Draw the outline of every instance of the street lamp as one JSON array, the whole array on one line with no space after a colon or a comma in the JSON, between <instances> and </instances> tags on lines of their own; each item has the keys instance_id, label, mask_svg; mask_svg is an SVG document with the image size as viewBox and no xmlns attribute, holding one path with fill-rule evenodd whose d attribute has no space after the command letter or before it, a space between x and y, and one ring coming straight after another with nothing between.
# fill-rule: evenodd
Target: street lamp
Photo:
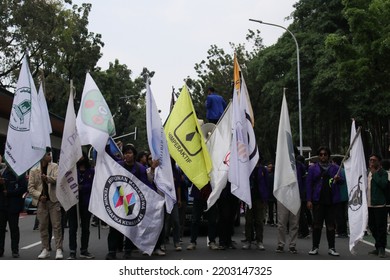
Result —
<instances>
[{"instance_id":1,"label":"street lamp","mask_svg":"<svg viewBox=\"0 0 390 280\"><path fill-rule=\"evenodd\" d=\"M264 22L260 20L250 19L249 18L250 21L257 22L261 24L273 26L281 28L285 30L292 36L294 40L296 45L297 61L297 70L298 90L298 95L299 115L299 128L300 148L300 155L303 155L303 150L302 129L302 122L301 103L301 99L300 78L300 65L299 50L299 46L295 36L294 35L290 30L280 25Z\"/></svg>"}]
</instances>

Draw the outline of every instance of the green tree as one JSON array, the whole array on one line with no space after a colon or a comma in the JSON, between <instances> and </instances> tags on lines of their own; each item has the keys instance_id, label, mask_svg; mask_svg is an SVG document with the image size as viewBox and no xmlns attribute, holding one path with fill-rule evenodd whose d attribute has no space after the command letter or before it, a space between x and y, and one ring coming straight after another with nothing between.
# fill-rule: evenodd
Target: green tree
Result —
<instances>
[{"instance_id":1,"label":"green tree","mask_svg":"<svg viewBox=\"0 0 390 280\"><path fill-rule=\"evenodd\" d=\"M56 0L51 1L39 0L34 1L6 0L0 3L0 18L1 22L0 35L0 86L10 90L14 87L19 71L22 58L28 52L30 67L34 78L43 80L49 108L60 115L64 116L66 105L69 89L69 82L72 78L77 88L77 92L81 91L86 71L93 71L101 55L100 50L103 45L100 34L95 34L87 30L89 12L92 4L84 4L80 7L73 5L70 9L66 8L73 2Z\"/></svg>"},{"instance_id":2,"label":"green tree","mask_svg":"<svg viewBox=\"0 0 390 280\"><path fill-rule=\"evenodd\" d=\"M337 60L337 68L339 77L347 83L350 90L350 102L348 102L348 107L351 113L364 128L370 132L370 140L367 144L371 146L369 150L382 153L383 156L389 157L389 133L390 125L389 121L390 109L388 105L390 101L390 97L389 90L390 82L388 78L390 71L390 2L385 0L357 1L358 0L342 1L345 6L343 10L343 14L348 23L349 31L347 34L336 34L328 40L329 47L334 53Z\"/></svg>"}]
</instances>

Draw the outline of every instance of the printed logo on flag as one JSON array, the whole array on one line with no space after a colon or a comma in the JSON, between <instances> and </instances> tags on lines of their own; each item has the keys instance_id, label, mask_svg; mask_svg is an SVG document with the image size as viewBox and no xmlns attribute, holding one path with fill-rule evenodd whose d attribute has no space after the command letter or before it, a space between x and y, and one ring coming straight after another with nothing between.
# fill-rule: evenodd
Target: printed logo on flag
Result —
<instances>
[{"instance_id":1,"label":"printed logo on flag","mask_svg":"<svg viewBox=\"0 0 390 280\"><path fill-rule=\"evenodd\" d=\"M248 161L247 145L245 145L244 141L244 137L243 126L241 122L236 122L236 130L237 148L238 158L240 162L244 163Z\"/></svg>"},{"instance_id":2,"label":"printed logo on flag","mask_svg":"<svg viewBox=\"0 0 390 280\"><path fill-rule=\"evenodd\" d=\"M362 205L363 201L362 200L362 190L360 185L362 184L361 179L362 179L362 175L360 175L358 181L357 185L354 186L351 190L349 194L350 201L349 199L348 204L349 208L353 211L355 211L359 210Z\"/></svg>"},{"instance_id":3,"label":"printed logo on flag","mask_svg":"<svg viewBox=\"0 0 390 280\"><path fill-rule=\"evenodd\" d=\"M30 130L31 103L31 88L27 87L23 87L18 89L17 90L14 97L19 100L23 100L18 104L14 104L11 112L11 116L9 124L9 127L17 131L21 131L21 132Z\"/></svg>"},{"instance_id":4,"label":"printed logo on flag","mask_svg":"<svg viewBox=\"0 0 390 280\"><path fill-rule=\"evenodd\" d=\"M113 175L108 178L105 184L103 192L103 201L105 209L112 220L121 225L126 226L134 226L141 222L145 216L146 208L146 202L144 194L142 192L132 180L128 177L120 175Z\"/></svg>"},{"instance_id":5,"label":"printed logo on flag","mask_svg":"<svg viewBox=\"0 0 390 280\"><path fill-rule=\"evenodd\" d=\"M193 122L190 118L193 114L193 112L192 112L186 116L183 120L176 128L174 131L174 135L181 146L190 156L195 156L202 151L201 141L200 138L200 134L198 130L196 125L194 126L193 127ZM180 135L185 135L184 139L181 139Z\"/></svg>"},{"instance_id":6,"label":"printed logo on flag","mask_svg":"<svg viewBox=\"0 0 390 280\"><path fill-rule=\"evenodd\" d=\"M86 93L82 106L83 108L80 112L82 113L81 118L83 122L87 125L97 129L101 131L106 132L110 135L115 135L115 127L113 121L111 113L103 97L100 92L101 91L95 90L91 90Z\"/></svg>"},{"instance_id":7,"label":"printed logo on flag","mask_svg":"<svg viewBox=\"0 0 390 280\"><path fill-rule=\"evenodd\" d=\"M288 150L289 157L290 159L290 163L293 171L297 170L296 169L295 159L294 154L294 149L292 139L292 134L287 131L285 131L286 135Z\"/></svg>"},{"instance_id":8,"label":"printed logo on flag","mask_svg":"<svg viewBox=\"0 0 390 280\"><path fill-rule=\"evenodd\" d=\"M229 167L230 163L230 156L231 152L229 151L225 156L223 162L223 164Z\"/></svg>"}]
</instances>

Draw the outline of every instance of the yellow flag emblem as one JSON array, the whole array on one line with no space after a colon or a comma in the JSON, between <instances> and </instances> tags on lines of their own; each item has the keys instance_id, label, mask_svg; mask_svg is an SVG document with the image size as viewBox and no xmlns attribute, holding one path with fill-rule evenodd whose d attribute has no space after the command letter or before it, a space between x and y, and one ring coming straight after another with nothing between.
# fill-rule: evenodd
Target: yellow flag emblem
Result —
<instances>
[{"instance_id":1,"label":"yellow flag emblem","mask_svg":"<svg viewBox=\"0 0 390 280\"><path fill-rule=\"evenodd\" d=\"M200 189L206 185L210 181L209 173L211 172L212 164L198 121L187 87L185 84L176 102L170 115L165 124L165 132L167 139L169 153L193 184Z\"/></svg>"}]
</instances>

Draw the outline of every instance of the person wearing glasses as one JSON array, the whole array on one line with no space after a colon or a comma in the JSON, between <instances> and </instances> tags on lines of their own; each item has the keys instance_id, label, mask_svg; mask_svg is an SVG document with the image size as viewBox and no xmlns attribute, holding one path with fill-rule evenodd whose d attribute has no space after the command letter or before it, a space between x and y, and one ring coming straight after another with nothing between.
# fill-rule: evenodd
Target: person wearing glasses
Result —
<instances>
[{"instance_id":1,"label":"person wearing glasses","mask_svg":"<svg viewBox=\"0 0 390 280\"><path fill-rule=\"evenodd\" d=\"M335 249L335 206L337 201L340 201L340 185L346 180L340 177L339 170L339 166L330 161L331 152L329 148L324 146L322 146L316 151L320 161L309 167L306 184L307 192L307 205L308 209L312 210L313 216L313 225L312 248L309 252L309 255L317 255L319 252L319 247L324 220L326 227L326 235L328 243L328 254L332 256L339 256L339 253Z\"/></svg>"}]
</instances>

